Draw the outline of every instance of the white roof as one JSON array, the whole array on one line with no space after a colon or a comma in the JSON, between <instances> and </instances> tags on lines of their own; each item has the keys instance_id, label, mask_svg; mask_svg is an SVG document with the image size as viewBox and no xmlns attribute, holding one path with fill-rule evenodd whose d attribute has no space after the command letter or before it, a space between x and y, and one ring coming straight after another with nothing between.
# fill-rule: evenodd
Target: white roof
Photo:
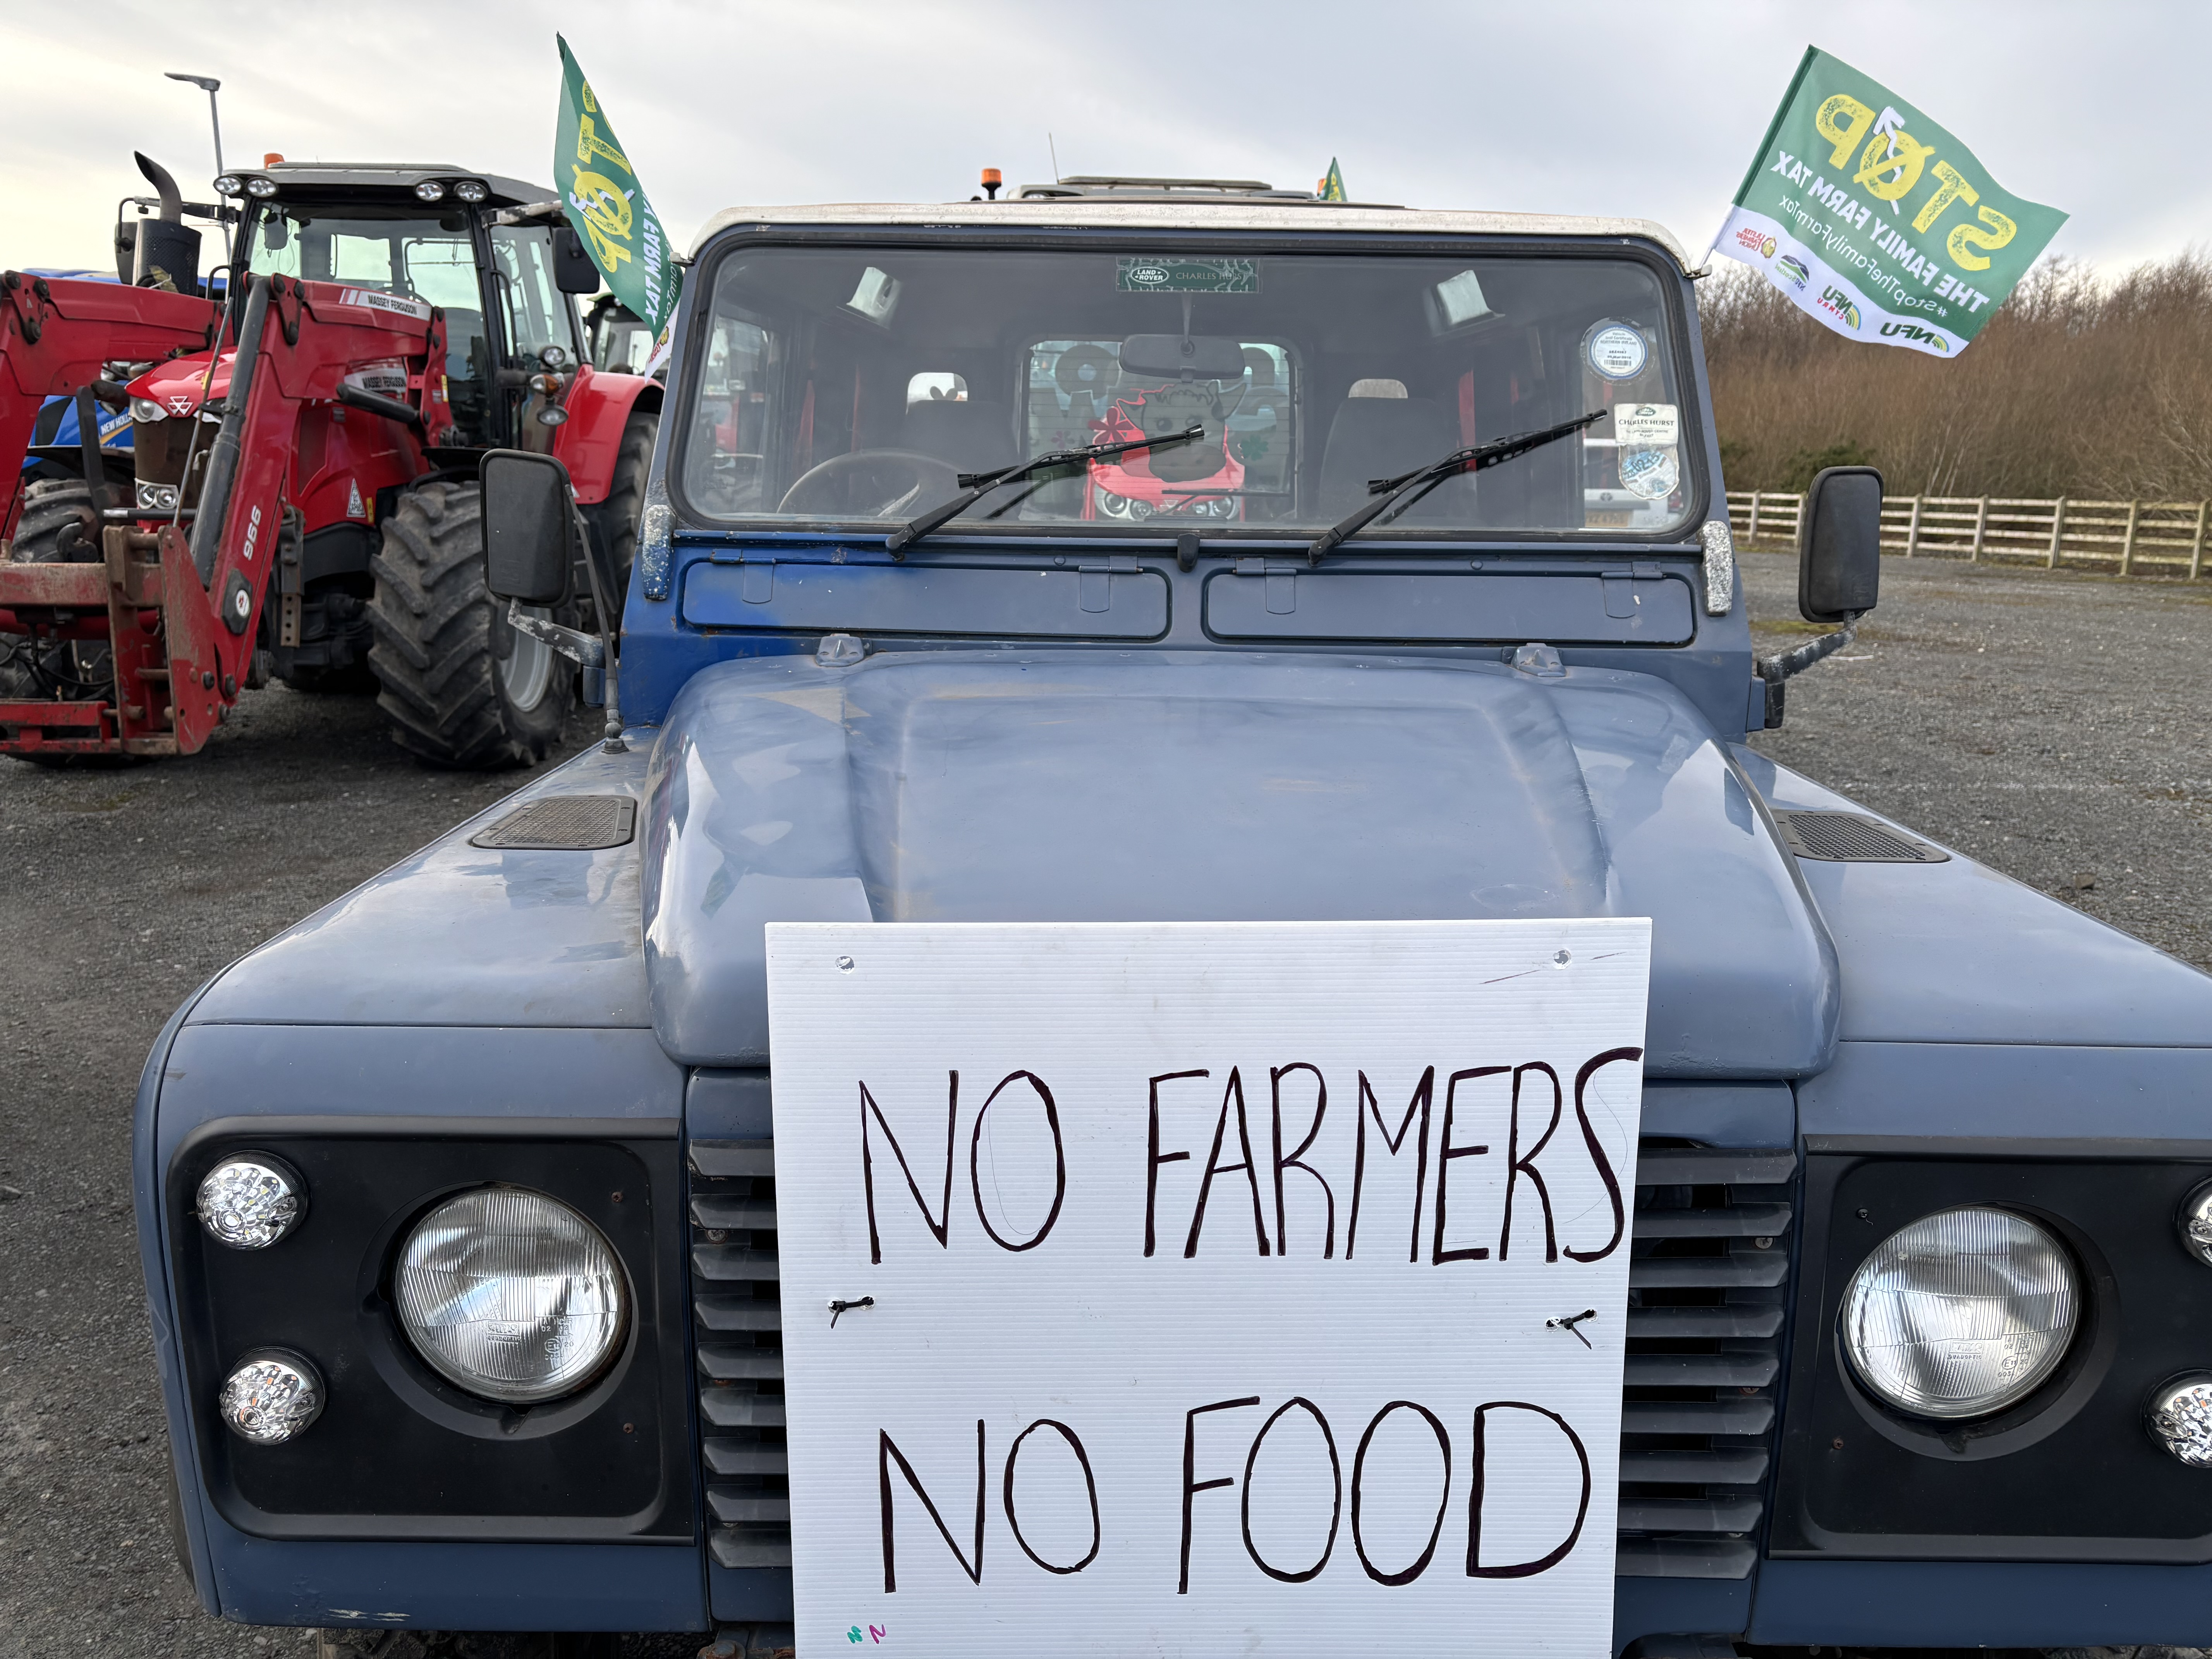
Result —
<instances>
[{"instance_id":1,"label":"white roof","mask_svg":"<svg viewBox=\"0 0 2212 1659\"><path fill-rule=\"evenodd\" d=\"M733 227L817 226L1023 226L1043 228L1276 230L1308 234L1322 231L1534 237L1638 238L1658 244L1686 270L1692 268L1681 246L1663 226L1641 219L1436 210L1278 202L1231 196L1209 198L1194 195L1190 200L1129 202L1091 198L1014 199L931 204L848 204L726 209L709 220L693 244L694 257L714 236Z\"/></svg>"}]
</instances>

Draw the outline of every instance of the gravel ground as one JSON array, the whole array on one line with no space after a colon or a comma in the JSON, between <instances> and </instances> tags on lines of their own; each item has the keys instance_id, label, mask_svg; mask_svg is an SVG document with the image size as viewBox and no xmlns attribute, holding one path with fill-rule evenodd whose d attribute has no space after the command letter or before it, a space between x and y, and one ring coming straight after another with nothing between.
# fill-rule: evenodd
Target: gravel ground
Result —
<instances>
[{"instance_id":1,"label":"gravel ground","mask_svg":"<svg viewBox=\"0 0 2212 1659\"><path fill-rule=\"evenodd\" d=\"M272 690L250 695L208 750L191 760L118 771L55 773L0 760L0 863L12 949L0 955L0 1006L12 1011L0 1052L0 1655L264 1656L306 1652L304 1636L223 1626L203 1617L173 1563L161 1510L166 1446L147 1340L126 1170L131 1098L150 1041L179 1002L221 964L514 787L528 774L483 778L422 771L389 745L372 703ZM2212 876L2212 777L2193 697L2172 666L2212 659L2212 592L1891 561L1885 564L1887 601L1853 649L1793 683L1788 726L1755 739L1766 752L1932 836L2209 968L2212 928L2200 901ZM1749 555L1745 568L1754 618L1793 626L1795 568L1781 555ZM1803 635L1766 630L1762 649L1793 643Z\"/></svg>"}]
</instances>

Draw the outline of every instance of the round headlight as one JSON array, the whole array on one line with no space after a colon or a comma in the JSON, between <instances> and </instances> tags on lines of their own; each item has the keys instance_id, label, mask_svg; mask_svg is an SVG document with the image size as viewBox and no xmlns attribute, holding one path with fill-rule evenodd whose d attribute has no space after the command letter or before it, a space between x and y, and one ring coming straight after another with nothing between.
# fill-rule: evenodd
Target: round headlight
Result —
<instances>
[{"instance_id":1,"label":"round headlight","mask_svg":"<svg viewBox=\"0 0 2212 1659\"><path fill-rule=\"evenodd\" d=\"M277 187L275 181L265 177L255 176L246 179L244 187L248 195L258 199L264 199L275 196Z\"/></svg>"},{"instance_id":2,"label":"round headlight","mask_svg":"<svg viewBox=\"0 0 2212 1659\"><path fill-rule=\"evenodd\" d=\"M446 193L445 185L434 180L423 180L414 186L413 192L419 199L426 203L433 203L441 200Z\"/></svg>"},{"instance_id":3,"label":"round headlight","mask_svg":"<svg viewBox=\"0 0 2212 1659\"><path fill-rule=\"evenodd\" d=\"M304 1182L282 1161L258 1153L247 1153L223 1159L204 1177L198 1190L195 1212L205 1231L217 1242L234 1249L256 1250L276 1243L291 1231L304 1215Z\"/></svg>"},{"instance_id":4,"label":"round headlight","mask_svg":"<svg viewBox=\"0 0 2212 1659\"><path fill-rule=\"evenodd\" d=\"M225 1380L219 1395L218 1411L226 1425L242 1438L257 1444L273 1445L290 1440L307 1428L322 1412L325 1393L317 1370L300 1354L270 1348L245 1355Z\"/></svg>"},{"instance_id":5,"label":"round headlight","mask_svg":"<svg viewBox=\"0 0 2212 1659\"><path fill-rule=\"evenodd\" d=\"M2201 1261L2212 1265L2212 1183L2194 1190L2185 1201L2178 1218L2180 1240L2185 1249Z\"/></svg>"},{"instance_id":6,"label":"round headlight","mask_svg":"<svg viewBox=\"0 0 2212 1659\"><path fill-rule=\"evenodd\" d=\"M2047 1231L2021 1216L1972 1206L1929 1215L1893 1233L1858 1267L1844 1298L1840 1323L1844 1353L1860 1382L1883 1401L1909 1414L1948 1420L1984 1416L2021 1400L2047 1378L2064 1355L2079 1319L2080 1298L2075 1270L2065 1250Z\"/></svg>"},{"instance_id":7,"label":"round headlight","mask_svg":"<svg viewBox=\"0 0 2212 1659\"><path fill-rule=\"evenodd\" d=\"M621 1267L602 1234L574 1210L542 1194L513 1188L487 1188L460 1194L433 1209L408 1235L399 1255L394 1295L402 1327L420 1354L438 1373L472 1393L509 1404L537 1403L577 1391L598 1376L618 1352L627 1322L627 1293Z\"/></svg>"},{"instance_id":8,"label":"round headlight","mask_svg":"<svg viewBox=\"0 0 2212 1659\"><path fill-rule=\"evenodd\" d=\"M225 173L218 176L213 180L213 186L219 194L228 197L235 197L242 192L244 186L241 179L236 175Z\"/></svg>"},{"instance_id":9,"label":"round headlight","mask_svg":"<svg viewBox=\"0 0 2212 1659\"><path fill-rule=\"evenodd\" d=\"M489 192L485 185L477 180L465 179L458 182L453 187L453 194L465 204L477 204L487 199Z\"/></svg>"},{"instance_id":10,"label":"round headlight","mask_svg":"<svg viewBox=\"0 0 2212 1659\"><path fill-rule=\"evenodd\" d=\"M2212 1467L2212 1375L2199 1372L2172 1379L2153 1391L2146 1409L2146 1422L2152 1437L2179 1461L2195 1468Z\"/></svg>"},{"instance_id":11,"label":"round headlight","mask_svg":"<svg viewBox=\"0 0 2212 1659\"><path fill-rule=\"evenodd\" d=\"M155 422L166 418L167 412L160 403L153 399L134 397L130 401L130 412L134 421L143 422Z\"/></svg>"}]
</instances>

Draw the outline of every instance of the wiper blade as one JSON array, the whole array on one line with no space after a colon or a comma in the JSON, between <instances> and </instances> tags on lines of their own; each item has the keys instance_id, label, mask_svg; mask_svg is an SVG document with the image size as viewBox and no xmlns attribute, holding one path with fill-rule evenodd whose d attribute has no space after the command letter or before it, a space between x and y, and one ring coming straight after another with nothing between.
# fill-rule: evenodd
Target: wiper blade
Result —
<instances>
[{"instance_id":1,"label":"wiper blade","mask_svg":"<svg viewBox=\"0 0 2212 1659\"><path fill-rule=\"evenodd\" d=\"M1138 450L1190 441L1205 436L1205 426L1195 422L1184 430L1132 440L1100 443L1082 448L1049 452L1011 466L984 473L956 475L963 494L890 532L885 546L895 560L902 558L904 547L937 530L995 489L1049 469L1081 465Z\"/></svg>"},{"instance_id":2,"label":"wiper blade","mask_svg":"<svg viewBox=\"0 0 2212 1659\"><path fill-rule=\"evenodd\" d=\"M1392 478L1370 480L1367 489L1375 498L1354 511L1309 545L1310 563L1318 565L1323 556L1404 500L1407 505L1445 478L1462 471L1480 471L1495 466L1587 427L1603 418L1607 410L1597 410L1542 430L1523 433L1454 452L1438 461Z\"/></svg>"}]
</instances>

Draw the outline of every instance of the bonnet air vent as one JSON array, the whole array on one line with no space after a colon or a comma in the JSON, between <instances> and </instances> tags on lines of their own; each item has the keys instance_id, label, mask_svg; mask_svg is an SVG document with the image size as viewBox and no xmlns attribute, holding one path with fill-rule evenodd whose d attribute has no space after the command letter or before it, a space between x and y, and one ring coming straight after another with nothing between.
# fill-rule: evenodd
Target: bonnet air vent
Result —
<instances>
[{"instance_id":1,"label":"bonnet air vent","mask_svg":"<svg viewBox=\"0 0 2212 1659\"><path fill-rule=\"evenodd\" d=\"M627 844L634 835L636 802L628 796L557 795L537 798L501 818L471 839L470 844L484 849L597 850Z\"/></svg>"},{"instance_id":2,"label":"bonnet air vent","mask_svg":"<svg viewBox=\"0 0 2212 1659\"><path fill-rule=\"evenodd\" d=\"M1948 861L1949 855L1928 843L1900 833L1867 815L1837 811L1777 811L1773 815L1786 844L1797 857L1826 861L1927 864Z\"/></svg>"}]
</instances>

